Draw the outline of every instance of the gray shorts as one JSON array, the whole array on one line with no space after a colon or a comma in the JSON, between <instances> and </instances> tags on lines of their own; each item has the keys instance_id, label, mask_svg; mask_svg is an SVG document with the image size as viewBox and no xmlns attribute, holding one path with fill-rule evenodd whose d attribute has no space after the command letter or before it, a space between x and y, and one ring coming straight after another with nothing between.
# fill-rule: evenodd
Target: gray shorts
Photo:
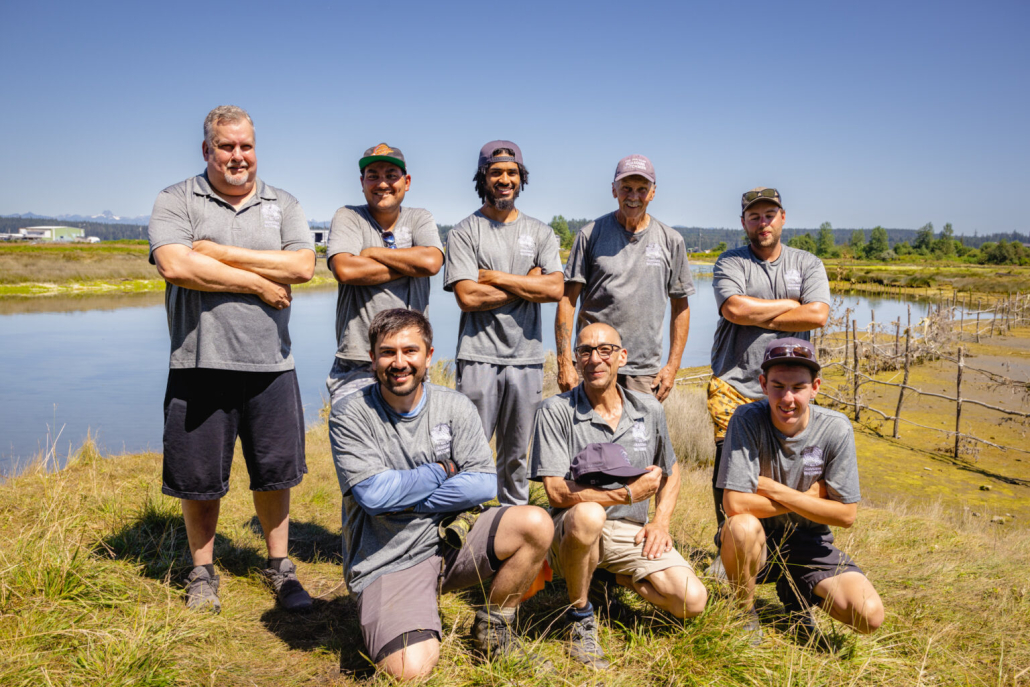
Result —
<instances>
[{"instance_id":1,"label":"gray shorts","mask_svg":"<svg viewBox=\"0 0 1030 687\"><path fill-rule=\"evenodd\" d=\"M405 645L405 635L419 633L414 642L428 638L424 631L432 632L439 640L442 630L437 601L438 589L446 592L483 584L497 572L501 563L494 552L494 539L506 506L484 510L470 531L464 547L459 550L442 545L442 552L407 569L380 575L362 591L358 599L359 618L368 656L377 663Z\"/></svg>"},{"instance_id":2,"label":"gray shorts","mask_svg":"<svg viewBox=\"0 0 1030 687\"><path fill-rule=\"evenodd\" d=\"M618 384L629 390L651 395L655 394L652 386L658 374L644 375L635 375L619 374L617 378Z\"/></svg>"},{"instance_id":3,"label":"gray shorts","mask_svg":"<svg viewBox=\"0 0 1030 687\"><path fill-rule=\"evenodd\" d=\"M334 362L326 381L326 386L330 396L330 405L352 393L362 390L376 381L369 362L361 362L334 358Z\"/></svg>"}]
</instances>

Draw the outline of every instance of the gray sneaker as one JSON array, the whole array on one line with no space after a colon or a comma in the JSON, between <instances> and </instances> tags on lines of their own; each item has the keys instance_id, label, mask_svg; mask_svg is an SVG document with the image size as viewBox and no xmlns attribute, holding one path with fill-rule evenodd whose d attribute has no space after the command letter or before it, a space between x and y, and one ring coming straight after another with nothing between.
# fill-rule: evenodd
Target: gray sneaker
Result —
<instances>
[{"instance_id":1,"label":"gray sneaker","mask_svg":"<svg viewBox=\"0 0 1030 687\"><path fill-rule=\"evenodd\" d=\"M209 610L214 613L220 613L221 607L218 591L220 578L217 574L212 577L204 566L197 566L192 570L187 579L185 602L187 608L193 610Z\"/></svg>"},{"instance_id":2,"label":"gray sneaker","mask_svg":"<svg viewBox=\"0 0 1030 687\"><path fill-rule=\"evenodd\" d=\"M758 614L756 610L752 607L746 615L747 619L743 627L745 633L751 646L756 647L760 645L764 638L764 634L761 628Z\"/></svg>"},{"instance_id":3,"label":"gray sneaker","mask_svg":"<svg viewBox=\"0 0 1030 687\"><path fill-rule=\"evenodd\" d=\"M599 642L597 620L595 616L592 614L584 619L575 619L570 616L569 632L570 636L570 655L576 660L589 667L600 670L608 668L610 664L605 658L604 651Z\"/></svg>"},{"instance_id":4,"label":"gray sneaker","mask_svg":"<svg viewBox=\"0 0 1030 687\"><path fill-rule=\"evenodd\" d=\"M727 582L728 579L725 568L720 556L717 554L709 567L705 570L705 577L721 582Z\"/></svg>"},{"instance_id":5,"label":"gray sneaker","mask_svg":"<svg viewBox=\"0 0 1030 687\"><path fill-rule=\"evenodd\" d=\"M487 660L507 659L525 661L537 672L553 670L553 664L549 661L533 652L528 650L516 633L509 618L486 607L481 607L476 610L472 631L474 648Z\"/></svg>"},{"instance_id":6,"label":"gray sneaker","mask_svg":"<svg viewBox=\"0 0 1030 687\"><path fill-rule=\"evenodd\" d=\"M275 594L279 604L288 612L301 612L309 610L313 604L309 595L303 588L296 575L296 566L288 559L283 559L278 570L267 568L261 571L264 580Z\"/></svg>"}]
</instances>

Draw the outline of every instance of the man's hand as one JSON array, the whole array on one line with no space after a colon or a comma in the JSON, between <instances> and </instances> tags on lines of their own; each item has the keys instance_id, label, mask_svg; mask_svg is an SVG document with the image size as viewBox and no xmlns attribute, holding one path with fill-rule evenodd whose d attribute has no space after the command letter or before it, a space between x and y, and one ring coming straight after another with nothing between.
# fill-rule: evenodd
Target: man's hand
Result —
<instances>
[{"instance_id":1,"label":"man's hand","mask_svg":"<svg viewBox=\"0 0 1030 687\"><path fill-rule=\"evenodd\" d=\"M675 380L678 370L667 365L658 372L652 385L652 390L656 397L660 402L664 402L670 393L675 384Z\"/></svg>"},{"instance_id":2,"label":"man's hand","mask_svg":"<svg viewBox=\"0 0 1030 687\"><path fill-rule=\"evenodd\" d=\"M579 381L579 376L574 366L569 364L564 358L559 358L558 363L557 382L561 392L566 392L578 385Z\"/></svg>"},{"instance_id":3,"label":"man's hand","mask_svg":"<svg viewBox=\"0 0 1030 687\"><path fill-rule=\"evenodd\" d=\"M263 282L263 287L258 294L261 299L270 306L280 310L289 306L292 301L292 290L290 286L285 284L281 284L267 279L261 278Z\"/></svg>"},{"instance_id":4,"label":"man's hand","mask_svg":"<svg viewBox=\"0 0 1030 687\"><path fill-rule=\"evenodd\" d=\"M478 283L493 286L498 286L497 282L502 279L507 273L496 270L479 269ZM538 266L532 268L528 271L526 276L538 276L542 275L542 268Z\"/></svg>"},{"instance_id":5,"label":"man's hand","mask_svg":"<svg viewBox=\"0 0 1030 687\"><path fill-rule=\"evenodd\" d=\"M665 553L672 550L672 540L667 527L654 521L646 523L637 534L634 541L637 545L643 543L642 553L645 557L651 560L658 559Z\"/></svg>"},{"instance_id":6,"label":"man's hand","mask_svg":"<svg viewBox=\"0 0 1030 687\"><path fill-rule=\"evenodd\" d=\"M658 490L660 486L663 473L659 466L651 465L646 468L648 472L633 479L628 481L627 484L631 490L634 503L641 502L651 498Z\"/></svg>"}]
</instances>

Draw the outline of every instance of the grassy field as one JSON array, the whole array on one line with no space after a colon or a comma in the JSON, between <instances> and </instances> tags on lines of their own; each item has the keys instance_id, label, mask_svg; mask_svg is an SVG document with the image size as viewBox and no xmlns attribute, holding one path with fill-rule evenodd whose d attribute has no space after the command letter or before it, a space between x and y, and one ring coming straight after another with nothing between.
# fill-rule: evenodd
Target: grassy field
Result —
<instances>
[{"instance_id":1,"label":"grassy field","mask_svg":"<svg viewBox=\"0 0 1030 687\"><path fill-rule=\"evenodd\" d=\"M854 290L873 290L880 286L902 287L916 292L927 289L943 289L946 293L955 290L965 293L988 294L1016 293L1030 291L1030 268L1010 265L975 265L950 262L886 263L871 261L855 261L825 260L827 274L837 289L845 289L844 283Z\"/></svg>"},{"instance_id":2,"label":"grassy field","mask_svg":"<svg viewBox=\"0 0 1030 687\"><path fill-rule=\"evenodd\" d=\"M258 574L265 553L241 466L233 474L230 494L223 502L215 553L222 577L222 615L186 613L182 603L182 582L190 567L178 501L160 495L160 456L148 454L101 458L88 443L63 471L49 472L39 465L0 487L0 685L386 685L363 656L354 600L344 591L340 562L340 500L324 422L310 428L307 446L309 475L292 495L291 553L316 604L313 613L297 618L277 611ZM441 601L444 623L443 657L430 685L574 684L635 685L945 685L1020 685L1030 683L1030 585L1025 568L1030 557L1030 530L997 527L943 502L899 500L886 493L862 504L856 526L838 533L838 543L862 565L884 598L888 618L878 634L861 638L819 614L820 625L831 635L834 652L800 646L775 629L780 606L771 587L760 589L761 606L770 623L766 642L756 649L748 646L732 603L713 582L708 610L694 621L677 622L636 603L640 618L629 627L605 621L600 635L614 667L599 675L568 661L558 626L566 598L563 584L557 580L523 607L519 623L556 668L553 673L533 675L510 663L482 664L471 658L468 634L480 590L446 595ZM711 433L702 390L678 388L667 404L675 449L687 468L672 528L678 548L703 571L714 553L709 471L700 464L711 456ZM884 446L862 436L859 453L863 489L868 495L893 467L879 459ZM448 370L440 364L433 374L445 382Z\"/></svg>"}]
</instances>

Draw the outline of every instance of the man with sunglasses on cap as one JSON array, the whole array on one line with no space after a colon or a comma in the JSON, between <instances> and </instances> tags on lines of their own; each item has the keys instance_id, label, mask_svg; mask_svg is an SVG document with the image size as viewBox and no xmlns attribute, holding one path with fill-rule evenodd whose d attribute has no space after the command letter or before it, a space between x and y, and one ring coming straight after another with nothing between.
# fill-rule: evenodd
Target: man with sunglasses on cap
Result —
<instances>
[{"instance_id":1,"label":"man with sunglasses on cap","mask_svg":"<svg viewBox=\"0 0 1030 687\"><path fill-rule=\"evenodd\" d=\"M651 160L641 155L631 155L618 162L611 191L619 205L618 209L584 226L575 239L566 265L564 294L557 308L555 327L559 369L558 383L563 392L579 383L571 349L573 316L578 298L582 299L576 326L577 330L593 322L606 322L623 334L630 357L619 375L619 383L632 390L653 394L663 402L673 388L688 335L690 315L688 297L695 293L684 241L679 233L647 213L648 206L655 194L656 176ZM670 350L666 365L661 367L662 327L666 304L671 299Z\"/></svg>"},{"instance_id":2,"label":"man with sunglasses on cap","mask_svg":"<svg viewBox=\"0 0 1030 687\"><path fill-rule=\"evenodd\" d=\"M367 204L341 207L333 216L327 249L328 265L339 283L336 313L337 352L326 383L331 402L372 383L374 378L369 367L368 327L377 313L394 308L406 308L427 314L430 289L430 277L439 272L444 260L442 243L433 217L426 209L402 207L402 202L412 182L401 149L382 143L366 150L358 162L361 185Z\"/></svg>"},{"instance_id":3,"label":"man with sunglasses on cap","mask_svg":"<svg viewBox=\"0 0 1030 687\"><path fill-rule=\"evenodd\" d=\"M674 548L669 529L680 486L680 470L671 446L663 406L652 395L622 388L617 375L629 356L618 333L607 324L593 323L581 329L573 352L583 381L573 389L547 399L537 413L531 452L531 479L542 481L551 507L556 532L547 558L553 570L565 577L569 596L570 652L574 658L596 669L609 666L598 638L593 603L588 599L592 574L599 568L614 574L616 583L634 590L647 601L679 618L692 617L703 612L708 595L689 563ZM655 519L648 521L649 499L655 496Z\"/></svg>"},{"instance_id":4,"label":"man with sunglasses on cap","mask_svg":"<svg viewBox=\"0 0 1030 687\"><path fill-rule=\"evenodd\" d=\"M741 222L750 244L721 253L714 267L713 286L719 315L711 355L712 376L708 389L708 408L714 424L716 448L713 475L713 497L718 524L724 521L722 491L716 485L728 423L736 408L765 395L757 379L763 352L770 341L787 335L808 341L812 329L824 326L829 314L831 299L827 276L822 262L811 253L781 244L781 237L786 215L779 192L774 188L759 187L743 193ZM709 573L721 577L718 560Z\"/></svg>"},{"instance_id":5,"label":"man with sunglasses on cap","mask_svg":"<svg viewBox=\"0 0 1030 687\"><path fill-rule=\"evenodd\" d=\"M755 645L763 638L754 606L754 589L757 582L776 581L778 595L800 631L818 639L810 607L819 605L835 619L863 633L874 632L883 622L884 606L873 586L852 559L833 545L832 527L849 527L854 523L860 498L858 470L852 424L842 413L811 404L820 387L819 366L812 344L798 337L772 340L764 348L758 380L766 399L738 407L730 420L716 486L724 490L723 505L727 517L714 538L740 607L748 614L747 628Z\"/></svg>"},{"instance_id":6,"label":"man with sunglasses on cap","mask_svg":"<svg viewBox=\"0 0 1030 687\"><path fill-rule=\"evenodd\" d=\"M515 202L529 178L519 147L510 141L497 140L484 145L479 154L475 185L483 206L448 233L444 290L453 291L461 311L456 359L457 389L469 397L478 409L487 439L496 433L498 499L502 505L519 505L528 503L526 460L534 413L542 397L544 351L542 341L541 303L556 302L561 296L564 282L557 242L551 227L515 209Z\"/></svg>"}]
</instances>

